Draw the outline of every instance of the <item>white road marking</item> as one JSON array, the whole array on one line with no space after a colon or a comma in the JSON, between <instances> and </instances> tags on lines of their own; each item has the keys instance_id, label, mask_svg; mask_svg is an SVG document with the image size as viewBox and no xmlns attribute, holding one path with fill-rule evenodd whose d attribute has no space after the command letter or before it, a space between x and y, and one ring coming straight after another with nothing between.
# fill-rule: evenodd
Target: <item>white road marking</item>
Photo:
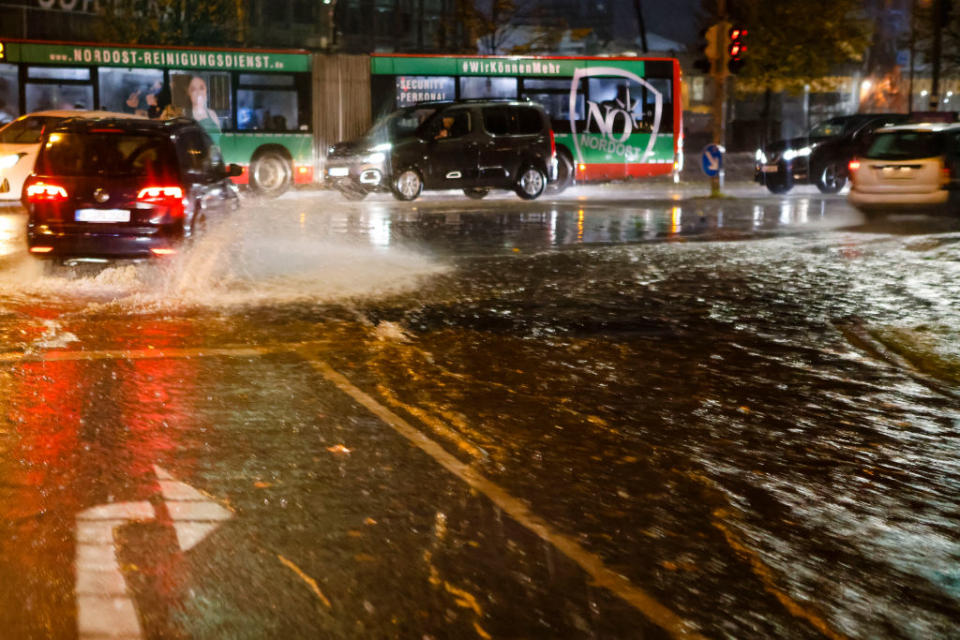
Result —
<instances>
[{"instance_id":1,"label":"white road marking","mask_svg":"<svg viewBox=\"0 0 960 640\"><path fill-rule=\"evenodd\" d=\"M105 639L140 640L143 636L135 605L129 593L116 554L114 535L116 528L128 523L148 521L156 518L154 507L146 501L107 504L92 507L78 514L76 520L76 583L78 636L80 640L101 640ZM183 552L190 550L233 514L206 495L184 483L178 481L162 468L154 466L162 496L173 523L179 546Z\"/></svg>"},{"instance_id":2,"label":"white road marking","mask_svg":"<svg viewBox=\"0 0 960 640\"><path fill-rule=\"evenodd\" d=\"M159 481L161 491L174 527L180 547L184 552L191 549L219 526L222 522L231 518L233 513L217 503L191 486L176 480L162 468L154 465L154 469Z\"/></svg>"},{"instance_id":3,"label":"white road marking","mask_svg":"<svg viewBox=\"0 0 960 640\"><path fill-rule=\"evenodd\" d=\"M145 521L155 518L154 509L148 501L99 505L77 514L76 580L78 637L82 640L98 638L142 638L142 633L134 604L127 591L126 584L115 553L113 535L116 528L132 521Z\"/></svg>"}]
</instances>

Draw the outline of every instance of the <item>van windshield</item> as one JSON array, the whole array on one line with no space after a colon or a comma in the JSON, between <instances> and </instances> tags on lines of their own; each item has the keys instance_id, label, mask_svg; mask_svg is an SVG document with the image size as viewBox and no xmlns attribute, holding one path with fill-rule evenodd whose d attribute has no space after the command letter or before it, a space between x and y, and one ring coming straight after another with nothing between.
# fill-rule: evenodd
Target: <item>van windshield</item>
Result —
<instances>
[{"instance_id":1,"label":"van windshield","mask_svg":"<svg viewBox=\"0 0 960 640\"><path fill-rule=\"evenodd\" d=\"M940 155L943 151L943 136L938 133L926 131L898 131L879 133L875 135L865 154L865 158L874 159L895 160L928 158Z\"/></svg>"},{"instance_id":2,"label":"van windshield","mask_svg":"<svg viewBox=\"0 0 960 640\"><path fill-rule=\"evenodd\" d=\"M379 142L391 142L414 134L421 124L437 112L438 107L422 107L411 107L398 110L380 118L371 128L364 137Z\"/></svg>"},{"instance_id":3,"label":"van windshield","mask_svg":"<svg viewBox=\"0 0 960 640\"><path fill-rule=\"evenodd\" d=\"M852 132L864 122L860 119L845 117L836 117L821 123L809 131L808 136L812 138L824 138L841 136Z\"/></svg>"}]
</instances>

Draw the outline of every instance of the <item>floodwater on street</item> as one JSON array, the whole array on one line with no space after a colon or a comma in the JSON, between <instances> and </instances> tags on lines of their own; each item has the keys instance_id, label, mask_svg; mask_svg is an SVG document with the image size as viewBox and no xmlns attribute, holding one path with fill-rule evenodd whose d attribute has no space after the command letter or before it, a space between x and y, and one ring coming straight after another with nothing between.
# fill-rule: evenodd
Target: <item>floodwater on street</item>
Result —
<instances>
[{"instance_id":1,"label":"floodwater on street","mask_svg":"<svg viewBox=\"0 0 960 640\"><path fill-rule=\"evenodd\" d=\"M404 204L379 195L354 204L324 192L290 194L276 201L251 201L172 261L45 268L23 253L20 212L0 210L0 626L15 638L94 638L102 593L128 614L128 637L634 638L638 637L781 638L960 638L960 287L960 219L899 215L867 223L842 198L801 193L779 198L753 190L715 201L668 188L652 195L612 186L527 203L505 193L478 202L443 194ZM89 590L89 559L101 553L120 580L108 591ZM102 505L116 506L103 539L82 536ZM184 503L205 505L193 516L178 516Z\"/></svg>"}]
</instances>

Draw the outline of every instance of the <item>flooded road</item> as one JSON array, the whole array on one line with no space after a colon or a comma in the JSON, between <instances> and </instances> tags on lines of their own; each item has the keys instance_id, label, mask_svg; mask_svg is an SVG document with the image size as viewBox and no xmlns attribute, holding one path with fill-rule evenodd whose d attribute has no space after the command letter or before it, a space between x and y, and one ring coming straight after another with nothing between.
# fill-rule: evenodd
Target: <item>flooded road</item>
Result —
<instances>
[{"instance_id":1,"label":"flooded road","mask_svg":"<svg viewBox=\"0 0 960 640\"><path fill-rule=\"evenodd\" d=\"M248 201L238 216L168 263L65 267L45 271L18 248L19 214L0 211L0 626L15 638L475 637L960 638L960 331L960 219L900 216L867 223L841 198L802 193L779 199L749 188L725 200L700 199L678 188L601 187L531 204L506 195L475 203L444 194L401 205L386 197L346 204L330 193L299 193L271 202Z\"/></svg>"}]
</instances>

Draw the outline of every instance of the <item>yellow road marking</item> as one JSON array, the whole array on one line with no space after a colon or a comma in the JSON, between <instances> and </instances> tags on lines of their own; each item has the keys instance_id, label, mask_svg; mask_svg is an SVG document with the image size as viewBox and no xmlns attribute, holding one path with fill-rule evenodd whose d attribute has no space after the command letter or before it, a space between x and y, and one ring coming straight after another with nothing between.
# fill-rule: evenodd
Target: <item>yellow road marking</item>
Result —
<instances>
[{"instance_id":1,"label":"yellow road marking","mask_svg":"<svg viewBox=\"0 0 960 640\"><path fill-rule=\"evenodd\" d=\"M213 348L202 347L188 348L168 348L158 349L154 348L127 350L66 350L31 353L0 353L0 363L43 362L86 361L118 359L134 360L149 359L184 359L196 357L229 357L258 356L287 351L295 352L306 346L328 344L328 341L309 341L294 343L283 343L265 346L244 346Z\"/></svg>"},{"instance_id":2,"label":"yellow road marking","mask_svg":"<svg viewBox=\"0 0 960 640\"><path fill-rule=\"evenodd\" d=\"M599 556L585 549L571 536L561 533L534 513L520 500L514 497L505 490L453 456L423 433L379 403L326 363L311 357L309 353L303 353L307 360L321 375L431 457L444 468L484 495L516 521L553 546L582 568L598 586L606 588L639 611L652 622L665 630L674 638L703 639L692 623L683 619L626 578L607 567Z\"/></svg>"},{"instance_id":3,"label":"yellow road marking","mask_svg":"<svg viewBox=\"0 0 960 640\"><path fill-rule=\"evenodd\" d=\"M299 567L282 555L277 554L278 559L304 581L324 604L328 608L332 608L331 602L328 599L319 588L315 580L314 580L303 572Z\"/></svg>"}]
</instances>

